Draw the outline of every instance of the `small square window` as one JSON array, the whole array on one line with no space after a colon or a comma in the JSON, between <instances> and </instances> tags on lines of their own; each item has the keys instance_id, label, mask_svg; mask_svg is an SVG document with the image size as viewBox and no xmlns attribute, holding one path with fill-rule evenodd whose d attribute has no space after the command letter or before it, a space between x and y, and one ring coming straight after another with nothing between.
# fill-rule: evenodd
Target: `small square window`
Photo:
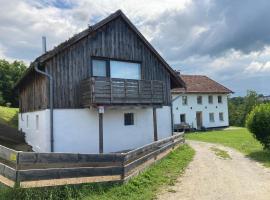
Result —
<instances>
[{"instance_id":1,"label":"small square window","mask_svg":"<svg viewBox=\"0 0 270 200\"><path fill-rule=\"evenodd\" d=\"M134 125L134 113L125 113L124 116L124 125L126 126L130 125Z\"/></svg>"},{"instance_id":2,"label":"small square window","mask_svg":"<svg viewBox=\"0 0 270 200\"><path fill-rule=\"evenodd\" d=\"M220 113L219 114L219 119L220 121L224 121L224 117L222 112Z\"/></svg>"},{"instance_id":3,"label":"small square window","mask_svg":"<svg viewBox=\"0 0 270 200\"><path fill-rule=\"evenodd\" d=\"M215 121L214 117L214 113L209 113L209 120L210 122L214 122Z\"/></svg>"},{"instance_id":4,"label":"small square window","mask_svg":"<svg viewBox=\"0 0 270 200\"><path fill-rule=\"evenodd\" d=\"M209 104L213 104L213 96L208 96L208 100Z\"/></svg>"},{"instance_id":5,"label":"small square window","mask_svg":"<svg viewBox=\"0 0 270 200\"><path fill-rule=\"evenodd\" d=\"M185 123L186 121L186 115L184 114L180 114L180 121L181 123Z\"/></svg>"},{"instance_id":6,"label":"small square window","mask_svg":"<svg viewBox=\"0 0 270 200\"><path fill-rule=\"evenodd\" d=\"M202 96L197 96L197 104L202 104Z\"/></svg>"},{"instance_id":7,"label":"small square window","mask_svg":"<svg viewBox=\"0 0 270 200\"><path fill-rule=\"evenodd\" d=\"M222 96L218 96L218 103L222 103Z\"/></svg>"},{"instance_id":8,"label":"small square window","mask_svg":"<svg viewBox=\"0 0 270 200\"><path fill-rule=\"evenodd\" d=\"M188 103L188 101L187 96L182 96L182 105L187 105Z\"/></svg>"}]
</instances>

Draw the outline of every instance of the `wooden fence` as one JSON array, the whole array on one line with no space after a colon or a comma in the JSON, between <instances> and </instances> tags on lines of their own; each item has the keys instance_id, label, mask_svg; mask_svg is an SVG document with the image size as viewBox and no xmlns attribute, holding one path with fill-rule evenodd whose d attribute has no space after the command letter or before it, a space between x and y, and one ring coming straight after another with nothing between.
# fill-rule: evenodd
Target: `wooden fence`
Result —
<instances>
[{"instance_id":1,"label":"wooden fence","mask_svg":"<svg viewBox=\"0 0 270 200\"><path fill-rule=\"evenodd\" d=\"M0 182L12 187L17 183L20 187L37 187L84 183L114 181L121 182L129 180L132 177L148 166L165 156L175 147L184 142L184 138L182 133L180 133L175 135L152 143L126 153L96 154L85 154L63 153L48 153L20 152L1 146L0 147Z\"/></svg>"}]
</instances>

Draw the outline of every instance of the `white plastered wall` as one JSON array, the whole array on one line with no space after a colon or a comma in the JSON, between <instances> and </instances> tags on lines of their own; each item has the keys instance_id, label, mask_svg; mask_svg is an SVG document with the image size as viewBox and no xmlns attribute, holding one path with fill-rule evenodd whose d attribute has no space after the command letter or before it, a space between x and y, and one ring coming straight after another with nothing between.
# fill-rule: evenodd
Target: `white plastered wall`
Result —
<instances>
[{"instance_id":1,"label":"white plastered wall","mask_svg":"<svg viewBox=\"0 0 270 200\"><path fill-rule=\"evenodd\" d=\"M181 96L174 101L173 102L173 114L174 124L179 124L180 122L180 114L185 114L186 116L186 122L192 126L193 128L197 128L196 117L196 112L202 112L202 120L203 126L207 128L228 126L229 125L228 112L228 107L227 96L226 94L222 94L222 103L218 103L218 96L221 94L180 94L178 95L173 95L173 99L174 99L179 96ZM187 96L188 98L188 104L186 105L182 105L182 96ZM209 117L209 113L214 113L214 117L215 121L214 122L210 122ZM213 104L209 104L208 101L208 96L210 95L214 96L213 97ZM197 104L197 96L202 96L202 104ZM222 121L219 120L219 113L222 112L224 120Z\"/></svg>"},{"instance_id":2,"label":"white plastered wall","mask_svg":"<svg viewBox=\"0 0 270 200\"><path fill-rule=\"evenodd\" d=\"M49 110L41 110L43 111L38 111L20 114L18 115L19 129L20 130L22 130L25 134L25 139L27 143L31 145L34 151L39 152L50 152L50 126L49 121L50 123L50 117L49 119L50 114ZM37 118L38 115L38 120Z\"/></svg>"},{"instance_id":3,"label":"white plastered wall","mask_svg":"<svg viewBox=\"0 0 270 200\"><path fill-rule=\"evenodd\" d=\"M153 127L153 108L143 108L137 107L131 108L105 109L103 125L104 151L105 153L133 149L152 142L154 138ZM55 152L93 153L99 153L99 130L98 113L96 109L54 109L54 146ZM26 134L26 141L33 146L34 151L41 152L50 152L50 146L49 115L49 110L28 113L24 113L23 116L29 115L29 128L25 128L26 122L19 119L19 126ZM171 135L171 118L170 107L166 106L157 109L157 121L158 139L162 139ZM124 113L134 113L135 125L125 126L124 124ZM35 116L40 114L39 119L40 129L35 131Z\"/></svg>"}]
</instances>

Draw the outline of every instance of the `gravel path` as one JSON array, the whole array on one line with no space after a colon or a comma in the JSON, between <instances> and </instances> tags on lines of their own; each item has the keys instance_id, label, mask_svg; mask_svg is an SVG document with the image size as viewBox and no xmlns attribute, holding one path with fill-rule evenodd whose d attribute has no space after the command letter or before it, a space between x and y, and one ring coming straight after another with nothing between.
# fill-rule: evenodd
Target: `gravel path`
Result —
<instances>
[{"instance_id":1,"label":"gravel path","mask_svg":"<svg viewBox=\"0 0 270 200\"><path fill-rule=\"evenodd\" d=\"M176 184L167 188L160 193L157 199L174 200L270 200L270 169L264 167L260 164L249 159L237 151L220 145L193 141L188 141L189 145L197 151L193 161L190 164L183 175L178 179ZM231 158L232 159L224 159L219 157L209 148L214 147L227 151Z\"/></svg>"}]
</instances>

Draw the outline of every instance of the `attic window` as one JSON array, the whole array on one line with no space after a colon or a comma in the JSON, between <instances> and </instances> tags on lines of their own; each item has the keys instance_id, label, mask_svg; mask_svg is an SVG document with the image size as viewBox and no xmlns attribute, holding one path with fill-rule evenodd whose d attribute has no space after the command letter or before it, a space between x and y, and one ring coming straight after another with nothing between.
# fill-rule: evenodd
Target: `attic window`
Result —
<instances>
[{"instance_id":1,"label":"attic window","mask_svg":"<svg viewBox=\"0 0 270 200\"><path fill-rule=\"evenodd\" d=\"M92 59L92 74L93 76L102 77L106 77L108 73L107 70L108 72L107 68L107 64L105 60L94 59L93 61Z\"/></svg>"}]
</instances>

